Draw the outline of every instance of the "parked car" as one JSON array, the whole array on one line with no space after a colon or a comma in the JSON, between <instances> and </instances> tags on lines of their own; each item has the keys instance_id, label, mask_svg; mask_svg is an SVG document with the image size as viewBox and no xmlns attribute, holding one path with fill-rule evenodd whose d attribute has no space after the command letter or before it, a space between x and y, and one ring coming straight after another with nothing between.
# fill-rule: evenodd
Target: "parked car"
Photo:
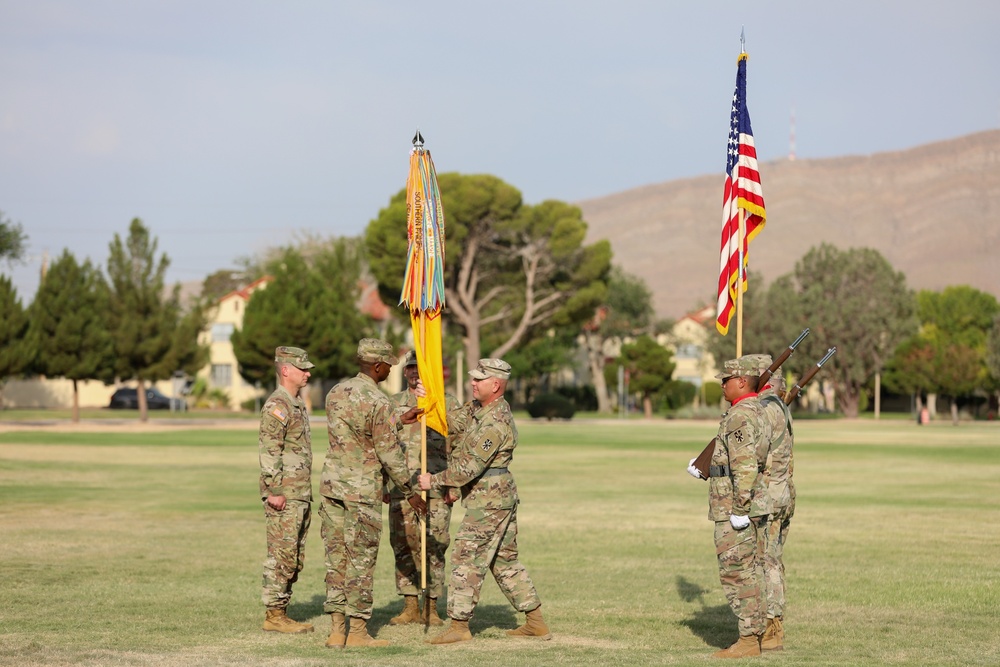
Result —
<instances>
[{"instance_id":1,"label":"parked car","mask_svg":"<svg viewBox=\"0 0 1000 667\"><path fill-rule=\"evenodd\" d=\"M162 409L173 409L179 411L186 410L186 403L184 399L167 397L154 387L146 389L147 405L149 410ZM138 409L138 404L137 388L120 388L112 395L109 407L113 409Z\"/></svg>"}]
</instances>

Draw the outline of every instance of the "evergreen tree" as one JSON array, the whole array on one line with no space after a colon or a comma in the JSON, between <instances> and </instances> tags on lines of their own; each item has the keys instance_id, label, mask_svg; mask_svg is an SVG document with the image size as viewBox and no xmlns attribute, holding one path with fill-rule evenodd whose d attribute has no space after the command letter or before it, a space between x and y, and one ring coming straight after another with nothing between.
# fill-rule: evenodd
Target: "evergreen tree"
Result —
<instances>
[{"instance_id":1,"label":"evergreen tree","mask_svg":"<svg viewBox=\"0 0 1000 667\"><path fill-rule=\"evenodd\" d=\"M653 399L670 386L671 377L676 367L672 353L649 336L643 335L633 343L622 346L619 360L629 374L629 391L641 393L643 397L644 413L647 419L652 417Z\"/></svg>"},{"instance_id":2,"label":"evergreen tree","mask_svg":"<svg viewBox=\"0 0 1000 667\"><path fill-rule=\"evenodd\" d=\"M10 376L17 375L28 367L34 352L26 338L28 319L10 279L0 274L0 383Z\"/></svg>"},{"instance_id":3,"label":"evergreen tree","mask_svg":"<svg viewBox=\"0 0 1000 667\"><path fill-rule=\"evenodd\" d=\"M2 211L0 211L0 259L7 259L10 263L21 258L24 253L24 245L26 237L20 224L14 223L5 217Z\"/></svg>"},{"instance_id":4,"label":"evergreen tree","mask_svg":"<svg viewBox=\"0 0 1000 667\"><path fill-rule=\"evenodd\" d=\"M116 359L115 370L120 379L137 379L140 416L141 421L147 421L146 383L169 378L176 371L182 369L190 370L203 364L208 351L197 344L197 333L204 325L203 314L197 309L183 315L179 300L179 287L175 286L168 294L165 288L165 272L170 263L165 253L156 259L157 243L139 218L131 221L128 237L124 243L117 233L109 248L108 273L111 284L109 319Z\"/></svg>"},{"instance_id":5,"label":"evergreen tree","mask_svg":"<svg viewBox=\"0 0 1000 667\"><path fill-rule=\"evenodd\" d=\"M109 292L102 275L88 260L81 266L67 249L47 272L29 309L30 322L28 335L36 352L33 367L36 372L53 377L65 377L73 382L73 422L79 422L79 403L78 384L80 380L97 379L110 383L114 378L114 352L106 316L108 308Z\"/></svg>"},{"instance_id":6,"label":"evergreen tree","mask_svg":"<svg viewBox=\"0 0 1000 667\"><path fill-rule=\"evenodd\" d=\"M337 379L357 373L356 351L359 339L374 334L371 320L359 311L358 305L363 258L359 242L354 239L337 239L311 251L308 261L298 249L285 248L280 256L272 259L263 269L275 278L264 288L255 291L246 307L242 329L235 331L231 339L241 374L248 382L270 384L274 378L274 352L276 347L286 345L305 348L316 367L311 372L318 378Z\"/></svg>"}]
</instances>

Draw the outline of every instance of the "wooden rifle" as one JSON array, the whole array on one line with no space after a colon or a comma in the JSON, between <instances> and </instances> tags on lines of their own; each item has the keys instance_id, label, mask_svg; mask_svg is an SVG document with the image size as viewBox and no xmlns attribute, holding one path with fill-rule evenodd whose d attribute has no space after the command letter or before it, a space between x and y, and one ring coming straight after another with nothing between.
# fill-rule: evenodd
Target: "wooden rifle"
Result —
<instances>
[{"instance_id":1,"label":"wooden rifle","mask_svg":"<svg viewBox=\"0 0 1000 667\"><path fill-rule=\"evenodd\" d=\"M826 355L809 370L795 385L792 389L787 392L784 401L787 405L791 404L801 391L812 379L824 364L835 354L837 350L836 346L828 349Z\"/></svg>"}]
</instances>

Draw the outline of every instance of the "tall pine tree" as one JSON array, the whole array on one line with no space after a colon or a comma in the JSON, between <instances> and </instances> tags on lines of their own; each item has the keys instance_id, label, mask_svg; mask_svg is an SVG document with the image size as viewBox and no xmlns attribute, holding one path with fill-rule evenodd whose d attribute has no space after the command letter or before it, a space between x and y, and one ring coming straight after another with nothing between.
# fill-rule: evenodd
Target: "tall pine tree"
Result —
<instances>
[{"instance_id":1,"label":"tall pine tree","mask_svg":"<svg viewBox=\"0 0 1000 667\"><path fill-rule=\"evenodd\" d=\"M28 335L35 352L33 368L38 373L53 377L65 377L73 382L72 422L79 422L79 404L78 381L95 379L110 383L114 378L114 351L107 321L109 293L108 286L100 272L87 259L81 266L67 249L62 254L46 274L28 311L30 319Z\"/></svg>"},{"instance_id":2,"label":"tall pine tree","mask_svg":"<svg viewBox=\"0 0 1000 667\"><path fill-rule=\"evenodd\" d=\"M110 247L108 274L111 285L109 318L116 358L115 370L120 379L135 379L138 384L140 420L147 421L146 384L168 378L177 370L190 370L203 364L208 351L197 344L197 333L203 324L202 314L197 310L183 315L179 299L179 289L176 285L168 294L165 289L165 274L170 262L165 253L156 258L157 242L139 218L131 221L128 238L123 242L117 233Z\"/></svg>"},{"instance_id":3,"label":"tall pine tree","mask_svg":"<svg viewBox=\"0 0 1000 667\"><path fill-rule=\"evenodd\" d=\"M25 336L28 324L27 317L11 281L8 277L0 275L0 383L10 376L19 374L28 366L33 355L30 345Z\"/></svg>"}]
</instances>

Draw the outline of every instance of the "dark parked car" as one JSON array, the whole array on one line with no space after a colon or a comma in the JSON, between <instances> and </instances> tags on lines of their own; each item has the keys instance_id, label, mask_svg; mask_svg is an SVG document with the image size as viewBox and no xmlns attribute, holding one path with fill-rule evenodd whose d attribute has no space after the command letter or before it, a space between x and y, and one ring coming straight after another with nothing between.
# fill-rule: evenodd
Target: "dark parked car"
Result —
<instances>
[{"instance_id":1,"label":"dark parked car","mask_svg":"<svg viewBox=\"0 0 1000 667\"><path fill-rule=\"evenodd\" d=\"M146 392L148 409L152 410L159 409L170 409L173 404L173 409L181 411L186 409L186 403L184 399L167 397L155 388L148 388ZM138 409L138 404L137 388L120 388L112 395L109 407L113 409Z\"/></svg>"}]
</instances>

